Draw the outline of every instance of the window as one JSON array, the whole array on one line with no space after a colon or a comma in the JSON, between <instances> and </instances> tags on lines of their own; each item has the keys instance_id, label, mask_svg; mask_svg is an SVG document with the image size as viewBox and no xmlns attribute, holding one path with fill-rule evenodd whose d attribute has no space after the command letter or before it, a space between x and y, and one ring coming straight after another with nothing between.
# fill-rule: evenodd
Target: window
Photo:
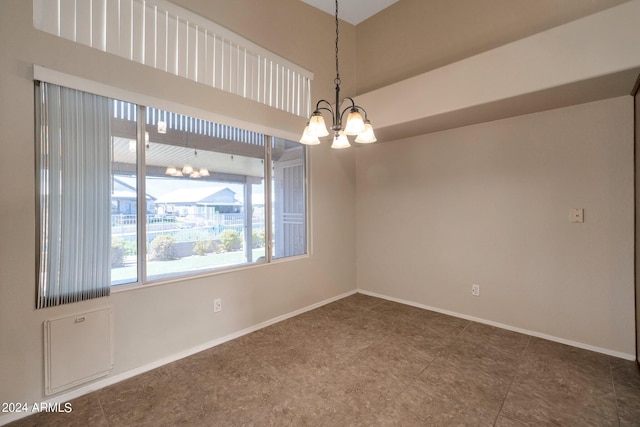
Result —
<instances>
[{"instance_id":1,"label":"window","mask_svg":"<svg viewBox=\"0 0 640 427\"><path fill-rule=\"evenodd\" d=\"M272 228L273 232L273 258L281 258L304 254L306 253L306 183L304 146L294 142L279 139L275 139L272 151L273 207L274 211Z\"/></svg>"},{"instance_id":2,"label":"window","mask_svg":"<svg viewBox=\"0 0 640 427\"><path fill-rule=\"evenodd\" d=\"M33 24L36 29L106 52L209 86L306 118L311 114L311 93L312 73L211 21L167 1L125 0L78 1L74 0L33 0Z\"/></svg>"},{"instance_id":3,"label":"window","mask_svg":"<svg viewBox=\"0 0 640 427\"><path fill-rule=\"evenodd\" d=\"M112 158L111 165L111 253L110 261L111 275L110 284L134 283L138 281L139 274L138 267L138 200L137 167L138 162L137 149L137 110L136 105L109 100L110 112L109 116L111 131L110 137Z\"/></svg>"},{"instance_id":4,"label":"window","mask_svg":"<svg viewBox=\"0 0 640 427\"><path fill-rule=\"evenodd\" d=\"M66 216L62 209L57 216L51 217L53 203L49 195L56 191L63 193L61 199L78 206L93 202L103 210L104 222L88 222L85 211L76 213L62 227L83 242L103 241L101 248L86 247L87 258L76 259L76 247L63 245L52 252L58 239L49 226L41 226L40 291L45 295L53 277L60 277L74 289L81 288L87 283L85 278L60 276L67 268L65 261L75 259L73 269L100 270L104 276L89 278L91 283L116 285L152 282L229 267L260 263L307 253L305 147L297 143L168 111L88 94L43 83L42 87L102 100L101 108L95 112L83 103L66 112L60 102L43 96L38 119L42 133L39 143L39 186L41 197L40 224L55 223ZM72 139L73 145L67 144L63 126L52 127L50 117L59 117L72 128L101 129L101 135ZM85 153L75 161L81 169L72 169L73 163L59 161L60 172L49 168L53 146L60 147L61 153ZM58 180L47 178L61 172L64 191L57 190ZM104 164L100 167L86 162L87 158L98 158ZM91 146L102 147L102 154L91 154ZM80 194L75 188L83 185L92 186ZM52 140L49 135L61 135L62 144ZM102 189L97 191L93 181L100 183Z\"/></svg>"},{"instance_id":5,"label":"window","mask_svg":"<svg viewBox=\"0 0 640 427\"><path fill-rule=\"evenodd\" d=\"M264 135L160 110L146 107L148 141L145 147L146 234L147 278L151 280L213 268L265 261L265 208L264 203L265 143L268 139ZM158 123L161 124L162 133L158 132Z\"/></svg>"}]
</instances>

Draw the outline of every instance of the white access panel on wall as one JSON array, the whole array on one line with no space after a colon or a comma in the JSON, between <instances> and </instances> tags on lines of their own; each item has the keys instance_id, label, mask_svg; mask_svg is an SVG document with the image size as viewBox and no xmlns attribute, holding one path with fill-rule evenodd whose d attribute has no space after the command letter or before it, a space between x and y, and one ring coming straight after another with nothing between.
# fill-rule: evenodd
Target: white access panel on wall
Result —
<instances>
[{"instance_id":1,"label":"white access panel on wall","mask_svg":"<svg viewBox=\"0 0 640 427\"><path fill-rule=\"evenodd\" d=\"M108 307L62 318L44 321L45 369L45 394L50 395L76 386L108 374L113 365L112 308Z\"/></svg>"}]
</instances>

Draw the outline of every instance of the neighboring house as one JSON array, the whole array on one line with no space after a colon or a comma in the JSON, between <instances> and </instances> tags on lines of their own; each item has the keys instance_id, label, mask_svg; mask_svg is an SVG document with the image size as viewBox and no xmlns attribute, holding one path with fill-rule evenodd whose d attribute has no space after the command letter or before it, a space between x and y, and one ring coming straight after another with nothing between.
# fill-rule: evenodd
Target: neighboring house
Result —
<instances>
[{"instance_id":1,"label":"neighboring house","mask_svg":"<svg viewBox=\"0 0 640 427\"><path fill-rule=\"evenodd\" d=\"M155 202L158 215L169 214L181 216L193 215L206 218L212 217L216 214L223 213L242 213L242 202L236 198L236 193L227 187L204 187L202 188L185 188L167 193L157 198Z\"/></svg>"},{"instance_id":2,"label":"neighboring house","mask_svg":"<svg viewBox=\"0 0 640 427\"><path fill-rule=\"evenodd\" d=\"M136 188L124 181L126 180L114 176L112 184L111 201L112 205L111 212L112 215L135 215L137 212ZM146 195L147 207L147 213L152 213L155 209L155 198L147 193Z\"/></svg>"}]
</instances>

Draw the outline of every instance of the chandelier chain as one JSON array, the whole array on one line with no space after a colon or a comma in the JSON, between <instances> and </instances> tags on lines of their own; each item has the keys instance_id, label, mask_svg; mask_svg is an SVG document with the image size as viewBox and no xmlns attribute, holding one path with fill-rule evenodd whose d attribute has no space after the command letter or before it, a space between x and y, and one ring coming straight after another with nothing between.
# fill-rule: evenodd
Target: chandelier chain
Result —
<instances>
[{"instance_id":1,"label":"chandelier chain","mask_svg":"<svg viewBox=\"0 0 640 427\"><path fill-rule=\"evenodd\" d=\"M339 49L338 45L339 39L339 29L338 6L338 0L336 0L335 3L335 7L336 11L335 15L336 33L335 51L336 59L336 77L335 82L337 86L341 83L339 73Z\"/></svg>"}]
</instances>

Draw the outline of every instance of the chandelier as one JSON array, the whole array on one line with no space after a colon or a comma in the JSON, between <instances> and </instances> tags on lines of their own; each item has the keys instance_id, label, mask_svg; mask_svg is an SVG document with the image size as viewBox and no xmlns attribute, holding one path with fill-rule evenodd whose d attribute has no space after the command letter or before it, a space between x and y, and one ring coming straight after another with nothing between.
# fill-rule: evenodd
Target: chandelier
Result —
<instances>
[{"instance_id":1,"label":"chandelier","mask_svg":"<svg viewBox=\"0 0 640 427\"><path fill-rule=\"evenodd\" d=\"M186 163L182 168L177 168L173 165L168 166L165 171L165 174L174 177L181 177L186 176L192 178L198 178L211 176L209 170L205 166L199 168L193 167L190 163ZM197 154L197 148L194 152L194 157L197 161L198 152Z\"/></svg>"},{"instance_id":2,"label":"chandelier","mask_svg":"<svg viewBox=\"0 0 640 427\"><path fill-rule=\"evenodd\" d=\"M338 0L335 0L335 22L336 28L335 51L336 72L335 85L335 105L323 99L317 102L316 107L305 127L303 134L299 142L308 145L315 145L320 144L319 138L330 135L321 111L329 111L332 121L333 141L331 148L337 149L350 147L351 145L347 136L356 135L355 143L372 143L377 141L366 112L361 106L356 105L354 100L348 96L340 101L340 86L341 82L339 72L338 48L339 36ZM343 117L347 114L346 121L343 128ZM347 101L347 106L341 110L342 106Z\"/></svg>"}]
</instances>

